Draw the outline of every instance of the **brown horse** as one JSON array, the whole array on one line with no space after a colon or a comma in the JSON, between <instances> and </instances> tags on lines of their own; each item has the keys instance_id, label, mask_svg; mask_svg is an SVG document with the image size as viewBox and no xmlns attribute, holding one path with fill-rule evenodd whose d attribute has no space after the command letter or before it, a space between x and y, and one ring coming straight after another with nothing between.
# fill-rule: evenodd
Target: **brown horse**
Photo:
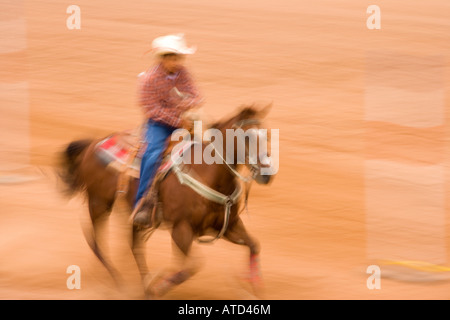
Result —
<instances>
[{"instance_id":1,"label":"brown horse","mask_svg":"<svg viewBox=\"0 0 450 320\"><path fill-rule=\"evenodd\" d=\"M239 215L239 206L242 202L239 179L246 180L246 186L253 180L260 184L268 184L274 176L261 174L261 169L268 164L258 160L249 165L249 149L246 144L245 153L246 162L238 161L238 141L234 145L231 160L215 148L213 154L222 157L223 162L208 164L204 162L188 164L171 169L158 184L157 201L160 214L160 222L171 227L171 236L174 243L180 250L185 260L189 257L191 246L195 239L202 241L202 237L211 235L211 229L217 235L214 240L221 237L233 243L248 246L250 253L249 281L257 287L260 283L258 256L260 252L259 243L249 235ZM98 226L101 220L109 215L116 201L121 175L118 171L107 170L96 154L96 145L101 140L78 140L69 144L62 154L63 164L61 176L72 192L82 192L87 195L89 211L93 229L84 233L89 246L115 279L120 279L120 275L115 268L106 261L97 244ZM144 289L147 294L154 297L161 296L174 286L182 283L198 271L197 267L184 265L180 270L162 278L150 285L145 280L149 273L144 252L145 239L143 235L146 231L133 227L131 247L144 284ZM224 147L228 145L226 129L260 129L262 121L270 107L258 108L246 106L240 109L236 114L225 120L209 126L222 134ZM131 214L137 187L137 180L133 178L126 180L127 187L122 197ZM238 171L244 166L248 166L253 174L245 179ZM181 177L186 171L190 173L183 178L195 177L199 184L193 186L191 180L182 182ZM210 147L211 142L201 142L201 150ZM258 147L258 155L269 150ZM239 139L249 140L249 136L235 136ZM257 139L263 139L264 135L257 135ZM160 224L154 224L154 228Z\"/></svg>"}]
</instances>

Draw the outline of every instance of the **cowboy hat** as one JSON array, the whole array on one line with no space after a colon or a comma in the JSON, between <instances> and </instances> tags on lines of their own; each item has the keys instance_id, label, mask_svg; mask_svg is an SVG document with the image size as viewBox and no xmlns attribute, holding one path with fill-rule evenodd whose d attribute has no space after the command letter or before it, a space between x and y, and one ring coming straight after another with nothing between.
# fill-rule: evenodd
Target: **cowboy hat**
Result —
<instances>
[{"instance_id":1,"label":"cowboy hat","mask_svg":"<svg viewBox=\"0 0 450 320\"><path fill-rule=\"evenodd\" d=\"M173 35L168 35L155 38L152 43L152 52L156 55L160 56L161 55L173 53L176 54L183 54L183 55L195 53L196 49L195 47L188 47L185 41L184 34L177 34Z\"/></svg>"}]
</instances>

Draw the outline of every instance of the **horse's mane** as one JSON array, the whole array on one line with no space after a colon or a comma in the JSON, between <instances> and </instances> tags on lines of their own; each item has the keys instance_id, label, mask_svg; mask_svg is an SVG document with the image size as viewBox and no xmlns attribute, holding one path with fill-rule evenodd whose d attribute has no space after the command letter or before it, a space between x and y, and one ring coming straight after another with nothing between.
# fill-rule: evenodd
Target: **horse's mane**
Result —
<instances>
[{"instance_id":1,"label":"horse's mane","mask_svg":"<svg viewBox=\"0 0 450 320\"><path fill-rule=\"evenodd\" d=\"M223 127L231 122L234 122L240 120L255 118L258 114L258 109L256 105L254 104L250 104L252 105L243 105L239 108L237 112L230 117L215 122L209 125L209 128L212 128L219 129Z\"/></svg>"}]
</instances>

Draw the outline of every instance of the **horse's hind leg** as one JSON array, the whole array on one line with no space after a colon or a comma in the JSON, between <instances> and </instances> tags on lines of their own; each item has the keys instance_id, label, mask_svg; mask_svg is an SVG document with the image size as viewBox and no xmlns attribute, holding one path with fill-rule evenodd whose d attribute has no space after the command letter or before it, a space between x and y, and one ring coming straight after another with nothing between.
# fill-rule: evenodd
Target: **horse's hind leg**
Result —
<instances>
[{"instance_id":1,"label":"horse's hind leg","mask_svg":"<svg viewBox=\"0 0 450 320\"><path fill-rule=\"evenodd\" d=\"M150 294L156 297L160 297L177 285L182 283L199 271L199 265L195 263L187 263L194 238L194 233L190 225L186 220L174 225L172 232L172 239L180 251L182 256L182 269L173 273L154 284L150 289Z\"/></svg>"},{"instance_id":2,"label":"horse's hind leg","mask_svg":"<svg viewBox=\"0 0 450 320\"><path fill-rule=\"evenodd\" d=\"M100 248L99 243L100 238L104 235L102 233L106 220L110 213L113 205L99 198L89 194L89 210L91 222L92 224L90 229L87 225L83 227L83 232L86 240L93 252L100 261L105 267L111 275L118 285L120 278L119 274L115 268L106 260L102 251Z\"/></svg>"},{"instance_id":3,"label":"horse's hind leg","mask_svg":"<svg viewBox=\"0 0 450 320\"><path fill-rule=\"evenodd\" d=\"M227 230L224 235L225 239L235 244L244 245L248 247L250 251L249 262L249 268L248 279L252 285L255 290L260 291L262 284L262 280L260 270L259 260L260 246L257 240L250 236L245 227L241 219L239 217L236 222L229 226Z\"/></svg>"}]
</instances>

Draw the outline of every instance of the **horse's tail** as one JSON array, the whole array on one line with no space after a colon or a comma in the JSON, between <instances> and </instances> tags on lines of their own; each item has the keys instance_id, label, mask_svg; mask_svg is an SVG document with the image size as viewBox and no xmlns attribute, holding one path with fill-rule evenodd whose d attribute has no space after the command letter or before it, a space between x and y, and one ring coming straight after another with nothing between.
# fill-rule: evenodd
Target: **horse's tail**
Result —
<instances>
[{"instance_id":1,"label":"horse's tail","mask_svg":"<svg viewBox=\"0 0 450 320\"><path fill-rule=\"evenodd\" d=\"M59 171L58 173L61 179L65 184L64 192L67 196L71 196L78 192L82 192L86 190L87 186L82 171L82 162L86 152L95 140L86 139L73 141L67 145L59 155ZM82 225L82 229L85 239L95 255L106 268L117 283L120 284L121 278L119 272L111 265L108 262L103 255L98 244L98 235L99 231L92 219L90 224Z\"/></svg>"},{"instance_id":2,"label":"horse's tail","mask_svg":"<svg viewBox=\"0 0 450 320\"><path fill-rule=\"evenodd\" d=\"M91 144L93 140L86 139L84 140L77 140L70 143L64 150L60 155L59 164L59 175L62 180L65 184L67 188L65 193L70 196L79 191L83 190L85 183L82 178L80 168L81 161L84 154L86 150Z\"/></svg>"}]
</instances>

